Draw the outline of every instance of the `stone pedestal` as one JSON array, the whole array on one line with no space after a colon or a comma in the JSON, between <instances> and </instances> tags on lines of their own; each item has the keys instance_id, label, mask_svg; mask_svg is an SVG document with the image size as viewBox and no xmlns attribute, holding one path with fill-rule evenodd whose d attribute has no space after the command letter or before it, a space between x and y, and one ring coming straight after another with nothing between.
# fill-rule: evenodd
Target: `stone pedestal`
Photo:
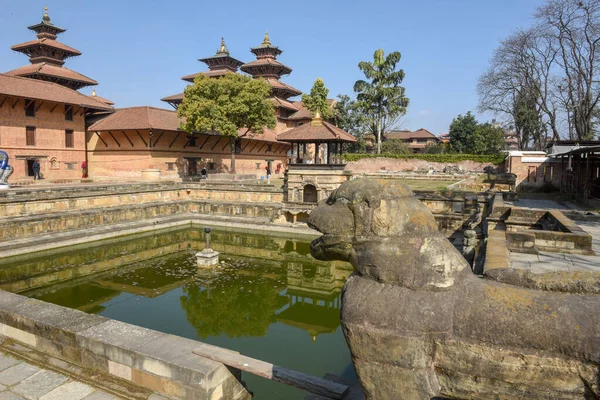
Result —
<instances>
[{"instance_id":1,"label":"stone pedestal","mask_svg":"<svg viewBox=\"0 0 600 400\"><path fill-rule=\"evenodd\" d=\"M142 180L147 181L155 181L160 180L161 176L161 172L160 169L145 169L143 170L142 171Z\"/></svg>"},{"instance_id":2,"label":"stone pedestal","mask_svg":"<svg viewBox=\"0 0 600 400\"><path fill-rule=\"evenodd\" d=\"M198 268L205 268L214 266L219 264L219 252L213 250L208 247L200 252L196 253L197 263Z\"/></svg>"}]
</instances>

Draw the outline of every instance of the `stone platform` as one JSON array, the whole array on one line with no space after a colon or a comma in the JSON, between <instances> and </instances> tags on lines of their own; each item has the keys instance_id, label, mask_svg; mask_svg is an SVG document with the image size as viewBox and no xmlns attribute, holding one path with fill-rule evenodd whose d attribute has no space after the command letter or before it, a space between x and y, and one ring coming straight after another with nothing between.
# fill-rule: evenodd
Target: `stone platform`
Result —
<instances>
[{"instance_id":1,"label":"stone platform","mask_svg":"<svg viewBox=\"0 0 600 400\"><path fill-rule=\"evenodd\" d=\"M62 374L49 370L40 368L34 365L12 357L0 351L0 400L67 400L116 400L122 398L72 379ZM157 400L166 399L160 396L150 395L147 400Z\"/></svg>"}]
</instances>

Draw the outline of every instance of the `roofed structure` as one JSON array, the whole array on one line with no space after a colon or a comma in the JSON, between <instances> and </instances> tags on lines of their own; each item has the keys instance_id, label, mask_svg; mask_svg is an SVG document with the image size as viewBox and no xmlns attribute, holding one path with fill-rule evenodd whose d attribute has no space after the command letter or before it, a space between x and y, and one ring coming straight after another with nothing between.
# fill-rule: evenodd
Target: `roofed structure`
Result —
<instances>
[{"instance_id":1,"label":"roofed structure","mask_svg":"<svg viewBox=\"0 0 600 400\"><path fill-rule=\"evenodd\" d=\"M61 43L56 40L58 35L66 31L64 29L56 26L52 23L48 14L48 8L45 7L44 14L41 22L37 24L27 27L36 33L37 39L12 46L12 50L23 53L29 57L31 65L26 66L7 72L8 75L18 76L30 78L50 81L67 87L76 90L86 86L97 85L96 81L86 76L71 70L62 67L67 58L78 56L82 54L80 51Z\"/></svg>"},{"instance_id":2,"label":"roofed structure","mask_svg":"<svg viewBox=\"0 0 600 400\"><path fill-rule=\"evenodd\" d=\"M414 152L420 152L428 146L442 142L442 140L429 131L423 128L421 128L415 131L404 130L396 131L390 131L385 133L384 136L386 140L401 140L402 142L407 143L409 148Z\"/></svg>"},{"instance_id":3,"label":"roofed structure","mask_svg":"<svg viewBox=\"0 0 600 400\"><path fill-rule=\"evenodd\" d=\"M219 48L214 56L203 58L197 60L204 63L208 66L209 70L196 73L184 76L180 79L192 83L198 75L203 75L208 77L217 78L230 73L237 73L238 69L243 63L243 62L231 57L228 49L223 37ZM163 97L161 100L166 102L175 108L183 101L184 93L180 93L171 96Z\"/></svg>"},{"instance_id":4,"label":"roofed structure","mask_svg":"<svg viewBox=\"0 0 600 400\"><path fill-rule=\"evenodd\" d=\"M93 132L107 131L134 130L153 129L157 130L178 131L181 123L176 111L169 110L146 106L133 107L117 109L114 113L96 122L87 129Z\"/></svg>"},{"instance_id":5,"label":"roofed structure","mask_svg":"<svg viewBox=\"0 0 600 400\"><path fill-rule=\"evenodd\" d=\"M347 143L356 142L356 138L343 130L321 119L320 116L316 116L310 124L304 124L298 127L279 134L277 138L281 141L290 142L345 142Z\"/></svg>"},{"instance_id":6,"label":"roofed structure","mask_svg":"<svg viewBox=\"0 0 600 400\"><path fill-rule=\"evenodd\" d=\"M279 81L283 75L287 75L293 72L291 68L277 61L277 56L283 52L278 47L271 44L269 36L267 31L264 37L261 45L250 49L251 51L256 56L256 60L245 64L240 67L241 70L251 75L255 78L264 78L273 88L273 96L285 99L299 95L301 91Z\"/></svg>"},{"instance_id":7,"label":"roofed structure","mask_svg":"<svg viewBox=\"0 0 600 400\"><path fill-rule=\"evenodd\" d=\"M113 109L109 104L99 101L90 96L87 96L76 91L55 83L36 80L13 76L6 74L0 74L0 96L22 98L60 103L74 105L93 110L104 111L112 111Z\"/></svg>"}]
</instances>

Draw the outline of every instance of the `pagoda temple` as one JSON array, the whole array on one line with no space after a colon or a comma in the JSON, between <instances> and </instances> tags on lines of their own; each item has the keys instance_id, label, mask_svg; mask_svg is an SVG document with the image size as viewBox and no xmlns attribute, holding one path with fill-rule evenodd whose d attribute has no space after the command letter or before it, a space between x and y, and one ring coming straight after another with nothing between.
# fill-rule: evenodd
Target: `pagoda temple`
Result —
<instances>
[{"instance_id":1,"label":"pagoda temple","mask_svg":"<svg viewBox=\"0 0 600 400\"><path fill-rule=\"evenodd\" d=\"M53 82L75 90L92 85L99 84L94 80L77 72L64 67L63 66L67 58L78 56L82 54L81 52L57 41L57 36L67 30L57 26L52 23L48 14L48 7L45 7L44 15L40 23L27 27L36 33L37 39L12 46L11 49L29 56L30 64L5 73L9 75L37 79Z\"/></svg>"},{"instance_id":2,"label":"pagoda temple","mask_svg":"<svg viewBox=\"0 0 600 400\"><path fill-rule=\"evenodd\" d=\"M256 60L242 65L240 69L255 78L264 78L272 87L273 100L278 118L284 119L299 111L299 107L287 99L300 95L301 91L280 81L282 75L288 75L292 72L291 68L277 61L277 56L281 54L282 50L271 44L269 36L267 31L264 37L262 44L257 47L251 48L251 52L256 56Z\"/></svg>"},{"instance_id":3,"label":"pagoda temple","mask_svg":"<svg viewBox=\"0 0 600 400\"><path fill-rule=\"evenodd\" d=\"M231 57L224 40L224 38L222 38L220 46L215 55L207 58L198 59L198 61L205 63L210 70L184 76L180 79L192 83L197 76L202 74L208 77L220 77L230 73L237 73L238 69L244 63L232 57ZM160 100L167 102L175 108L182 102L184 93L180 93L175 95L165 97Z\"/></svg>"}]
</instances>

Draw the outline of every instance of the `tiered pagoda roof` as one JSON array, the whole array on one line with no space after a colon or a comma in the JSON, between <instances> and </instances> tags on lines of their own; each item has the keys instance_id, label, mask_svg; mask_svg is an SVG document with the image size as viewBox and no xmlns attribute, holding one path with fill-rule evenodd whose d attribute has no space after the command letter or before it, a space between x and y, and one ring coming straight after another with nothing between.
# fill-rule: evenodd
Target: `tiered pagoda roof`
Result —
<instances>
[{"instance_id":1,"label":"tiered pagoda roof","mask_svg":"<svg viewBox=\"0 0 600 400\"><path fill-rule=\"evenodd\" d=\"M45 11L41 22L37 24L27 27L36 33L37 39L12 46L12 50L23 53L29 57L31 65L26 66L7 72L8 75L39 79L57 83L75 90L79 89L83 87L98 84L95 80L71 70L62 67L67 58L81 55L81 52L56 40L58 34L65 32L65 29L56 26L52 23L48 14L48 8L45 6Z\"/></svg>"},{"instance_id":2,"label":"tiered pagoda roof","mask_svg":"<svg viewBox=\"0 0 600 400\"><path fill-rule=\"evenodd\" d=\"M238 69L244 63L232 57L231 57L224 40L224 38L222 38L220 46L215 55L210 57L199 59L197 60L204 63L208 66L209 70L200 72L193 74L184 76L180 79L193 83L194 79L199 75L203 75L209 77L220 77L230 73L237 73ZM182 101L184 96L183 92L175 95L168 96L161 99L176 108Z\"/></svg>"},{"instance_id":3,"label":"tiered pagoda roof","mask_svg":"<svg viewBox=\"0 0 600 400\"><path fill-rule=\"evenodd\" d=\"M273 96L278 97L285 100L291 97L297 96L303 92L290 86L280 81L281 77L292 72L291 68L277 61L277 56L283 52L278 47L271 44L268 32L264 36L263 42L260 46L251 48L251 52L256 55L256 60L245 64L240 67L241 70L251 75L255 78L264 78L273 88Z\"/></svg>"}]
</instances>

